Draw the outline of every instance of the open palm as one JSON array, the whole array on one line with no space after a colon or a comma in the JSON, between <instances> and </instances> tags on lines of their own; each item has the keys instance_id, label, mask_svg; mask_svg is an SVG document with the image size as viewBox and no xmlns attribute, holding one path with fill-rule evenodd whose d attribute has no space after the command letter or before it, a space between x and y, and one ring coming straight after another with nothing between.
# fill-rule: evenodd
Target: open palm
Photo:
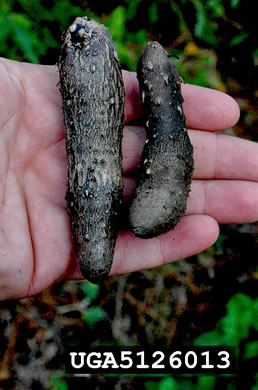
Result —
<instances>
[{"instance_id":1,"label":"open palm","mask_svg":"<svg viewBox=\"0 0 258 390\"><path fill-rule=\"evenodd\" d=\"M20 298L37 293L61 278L81 278L79 268L73 253L69 218L67 214L65 197L66 185L66 164L64 130L61 98L58 88L58 73L56 67L27 64L1 59L0 66L0 299ZM118 274L156 266L198 253L213 244L218 235L218 223L237 223L252 222L258 220L258 149L256 144L235 138L216 134L214 130L222 130L232 126L237 121L239 114L238 106L230 97L219 92L184 84L185 109L190 135L194 148L195 170L191 193L186 214L174 230L156 238L145 240L134 237L131 232L119 232L111 274ZM124 72L126 91L125 115L126 117L123 142L123 159L125 178L125 198L129 198L133 191L135 182L131 174L138 165L145 135L140 123L141 114L140 110L138 84L134 73Z\"/></svg>"}]
</instances>

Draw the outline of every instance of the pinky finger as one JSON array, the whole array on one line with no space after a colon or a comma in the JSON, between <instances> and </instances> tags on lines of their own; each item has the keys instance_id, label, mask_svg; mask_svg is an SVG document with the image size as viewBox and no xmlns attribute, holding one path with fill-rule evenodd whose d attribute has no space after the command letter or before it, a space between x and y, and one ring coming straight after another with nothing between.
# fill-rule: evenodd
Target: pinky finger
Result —
<instances>
[{"instance_id":1,"label":"pinky finger","mask_svg":"<svg viewBox=\"0 0 258 390\"><path fill-rule=\"evenodd\" d=\"M174 230L151 239L143 239L135 237L131 232L122 232L119 236L117 242L113 265L111 271L111 275L115 275L147 269L159 266L194 255L201 252L209 247L217 240L219 232L219 227L215 219L211 217L203 215L193 215L184 217Z\"/></svg>"}]
</instances>

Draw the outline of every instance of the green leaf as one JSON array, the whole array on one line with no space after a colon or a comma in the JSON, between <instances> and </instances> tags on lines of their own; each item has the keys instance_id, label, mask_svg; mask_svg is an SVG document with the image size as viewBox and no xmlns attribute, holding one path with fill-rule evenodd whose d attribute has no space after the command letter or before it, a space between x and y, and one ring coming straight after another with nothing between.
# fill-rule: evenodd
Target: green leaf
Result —
<instances>
[{"instance_id":1,"label":"green leaf","mask_svg":"<svg viewBox=\"0 0 258 390\"><path fill-rule=\"evenodd\" d=\"M105 319L106 315L106 313L101 307L97 306L93 306L86 309L88 310L83 314L82 319L91 327L93 327L96 323L101 321Z\"/></svg>"},{"instance_id":2,"label":"green leaf","mask_svg":"<svg viewBox=\"0 0 258 390\"><path fill-rule=\"evenodd\" d=\"M82 284L82 288L85 294L85 296L90 302L95 299L98 295L99 294L100 286L92 283L88 281L84 281Z\"/></svg>"},{"instance_id":3,"label":"green leaf","mask_svg":"<svg viewBox=\"0 0 258 390\"><path fill-rule=\"evenodd\" d=\"M258 331L258 298L256 298L253 303L253 326L256 331Z\"/></svg>"},{"instance_id":4,"label":"green leaf","mask_svg":"<svg viewBox=\"0 0 258 390\"><path fill-rule=\"evenodd\" d=\"M228 345L236 345L243 339L247 338L249 333L249 329L253 322L253 300L248 296L244 294L237 294L231 298L227 305L227 313L225 317L220 320L220 325L225 335L225 340Z\"/></svg>"},{"instance_id":5,"label":"green leaf","mask_svg":"<svg viewBox=\"0 0 258 390\"><path fill-rule=\"evenodd\" d=\"M66 381L62 379L55 375L51 375L49 379L50 387L51 385L50 390L68 390L68 386Z\"/></svg>"},{"instance_id":6,"label":"green leaf","mask_svg":"<svg viewBox=\"0 0 258 390\"><path fill-rule=\"evenodd\" d=\"M245 294L239 293L231 298L227 305L227 314L217 323L217 329L202 334L194 340L194 345L220 345L224 344L229 345L237 345L244 339L248 338L250 328L253 327L258 330L257 320L258 316L258 299L253 300ZM258 356L258 342L254 342L247 344L246 355L250 357L256 353Z\"/></svg>"},{"instance_id":7,"label":"green leaf","mask_svg":"<svg viewBox=\"0 0 258 390\"><path fill-rule=\"evenodd\" d=\"M144 385L145 390L157 390L157 382L151 381L146 381L145 380Z\"/></svg>"},{"instance_id":8,"label":"green leaf","mask_svg":"<svg viewBox=\"0 0 258 390\"><path fill-rule=\"evenodd\" d=\"M153 2L149 8L149 15L150 23L153 24L157 22L158 20L158 7L157 2Z\"/></svg>"},{"instance_id":9,"label":"green leaf","mask_svg":"<svg viewBox=\"0 0 258 390\"><path fill-rule=\"evenodd\" d=\"M222 334L217 330L215 328L215 330L208 332L203 333L198 337L194 340L194 344L200 346L218 346L223 344L224 342L224 338Z\"/></svg>"},{"instance_id":10,"label":"green leaf","mask_svg":"<svg viewBox=\"0 0 258 390\"><path fill-rule=\"evenodd\" d=\"M194 2L196 9L196 19L197 21L195 27L195 32L196 36L201 37L199 38L203 37L204 33L205 25L207 22L206 14L204 8L199 1L194 0Z\"/></svg>"},{"instance_id":11,"label":"green leaf","mask_svg":"<svg viewBox=\"0 0 258 390\"><path fill-rule=\"evenodd\" d=\"M13 25L13 30L15 34L15 40L22 51L29 61L35 63L39 63L39 58L37 52L34 50L33 45L34 37L30 34L21 28L17 25Z\"/></svg>"},{"instance_id":12,"label":"green leaf","mask_svg":"<svg viewBox=\"0 0 258 390\"><path fill-rule=\"evenodd\" d=\"M122 6L119 6L112 11L107 20L106 25L109 29L110 32L112 36L115 41L121 41L123 38L125 34L126 30L125 31L126 13L126 8Z\"/></svg>"},{"instance_id":13,"label":"green leaf","mask_svg":"<svg viewBox=\"0 0 258 390\"><path fill-rule=\"evenodd\" d=\"M218 18L216 17L220 17L225 13L225 9L222 3L221 4L221 0L208 0L207 4L207 8L209 8L212 12L212 16Z\"/></svg>"},{"instance_id":14,"label":"green leaf","mask_svg":"<svg viewBox=\"0 0 258 390\"><path fill-rule=\"evenodd\" d=\"M7 38L10 33L11 27L10 29L10 24L7 19L3 19L2 17L2 20L0 15L0 40L3 41Z\"/></svg>"},{"instance_id":15,"label":"green leaf","mask_svg":"<svg viewBox=\"0 0 258 390\"><path fill-rule=\"evenodd\" d=\"M25 14L13 12L9 14L9 19L13 24L17 25L21 28L25 30L29 30L32 28L32 24L33 24L31 20Z\"/></svg>"},{"instance_id":16,"label":"green leaf","mask_svg":"<svg viewBox=\"0 0 258 390\"><path fill-rule=\"evenodd\" d=\"M196 390L213 390L215 386L216 378L215 376L203 376L199 375L198 378L197 386Z\"/></svg>"},{"instance_id":17,"label":"green leaf","mask_svg":"<svg viewBox=\"0 0 258 390\"><path fill-rule=\"evenodd\" d=\"M136 44L146 45L148 41L147 32L145 29L142 29L133 34L133 38L130 40Z\"/></svg>"},{"instance_id":18,"label":"green leaf","mask_svg":"<svg viewBox=\"0 0 258 390\"><path fill-rule=\"evenodd\" d=\"M243 42L249 35L249 33L245 33L243 32L241 33L236 36L229 42L229 46L231 46L232 47L237 45Z\"/></svg>"},{"instance_id":19,"label":"green leaf","mask_svg":"<svg viewBox=\"0 0 258 390\"><path fill-rule=\"evenodd\" d=\"M258 355L258 341L253 341L246 344L245 347L244 359L256 358Z\"/></svg>"},{"instance_id":20,"label":"green leaf","mask_svg":"<svg viewBox=\"0 0 258 390\"><path fill-rule=\"evenodd\" d=\"M127 5L128 3L127 10L127 18L130 20L134 18L136 14L138 5L140 4L141 0L136 0L132 1L130 0L126 0Z\"/></svg>"},{"instance_id":21,"label":"green leaf","mask_svg":"<svg viewBox=\"0 0 258 390\"><path fill-rule=\"evenodd\" d=\"M4 0L6 1L1 0L0 5L0 10L3 14L7 14L13 7L13 4L14 0Z\"/></svg>"},{"instance_id":22,"label":"green leaf","mask_svg":"<svg viewBox=\"0 0 258 390\"><path fill-rule=\"evenodd\" d=\"M218 238L215 244L214 245L216 249L219 249L223 247L223 245L227 238L227 236L221 233L220 233Z\"/></svg>"},{"instance_id":23,"label":"green leaf","mask_svg":"<svg viewBox=\"0 0 258 390\"><path fill-rule=\"evenodd\" d=\"M196 10L196 17L195 34L197 37L214 46L218 45L218 39L215 34L216 28L217 30L217 25L213 22L209 20L206 10L203 3L199 0L193 0L194 5Z\"/></svg>"},{"instance_id":24,"label":"green leaf","mask_svg":"<svg viewBox=\"0 0 258 390\"><path fill-rule=\"evenodd\" d=\"M13 12L8 15L8 19L10 26L10 32L12 32L14 41L23 53L27 60L31 61L29 62L39 63L39 59L37 51L34 47L36 48L40 43L37 33L33 29L33 23L25 14Z\"/></svg>"},{"instance_id":25,"label":"green leaf","mask_svg":"<svg viewBox=\"0 0 258 390\"><path fill-rule=\"evenodd\" d=\"M233 8L237 8L240 2L240 0L231 0L231 7Z\"/></svg>"},{"instance_id":26,"label":"green leaf","mask_svg":"<svg viewBox=\"0 0 258 390\"><path fill-rule=\"evenodd\" d=\"M177 390L177 384L176 380L173 377L169 376L164 378L159 382L158 386L158 390Z\"/></svg>"}]
</instances>

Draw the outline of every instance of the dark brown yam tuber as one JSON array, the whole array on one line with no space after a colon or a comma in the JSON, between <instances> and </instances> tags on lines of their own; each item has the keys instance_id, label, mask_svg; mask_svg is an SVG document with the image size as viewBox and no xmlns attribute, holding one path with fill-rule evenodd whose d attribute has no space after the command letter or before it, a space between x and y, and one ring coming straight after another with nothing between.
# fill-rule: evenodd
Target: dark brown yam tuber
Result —
<instances>
[{"instance_id":1,"label":"dark brown yam tuber","mask_svg":"<svg viewBox=\"0 0 258 390\"><path fill-rule=\"evenodd\" d=\"M77 17L64 35L62 47L58 65L60 76L60 88L62 97L66 136L66 146L68 166L68 174L66 198L70 217L75 250L79 254L80 268L82 273L88 280L97 283L107 276L111 268L117 234L118 211L122 200L122 179L121 146L124 112L124 89L121 70L116 51L110 33L106 27L87 17Z\"/></svg>"},{"instance_id":2,"label":"dark brown yam tuber","mask_svg":"<svg viewBox=\"0 0 258 390\"><path fill-rule=\"evenodd\" d=\"M158 235L174 228L186 211L186 203L190 188L193 169L193 150L186 128L186 122L182 107L183 99L181 92L181 81L176 67L163 48L158 42L151 42L147 46L138 64L137 71L141 92L147 137L142 156L139 179L129 212L129 222L135 235L146 238Z\"/></svg>"}]
</instances>

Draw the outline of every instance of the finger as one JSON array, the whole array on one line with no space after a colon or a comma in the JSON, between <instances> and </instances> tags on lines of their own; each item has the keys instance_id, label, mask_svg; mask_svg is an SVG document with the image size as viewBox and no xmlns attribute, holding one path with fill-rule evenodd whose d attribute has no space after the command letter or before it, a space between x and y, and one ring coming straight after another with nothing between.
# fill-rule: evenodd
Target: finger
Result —
<instances>
[{"instance_id":1,"label":"finger","mask_svg":"<svg viewBox=\"0 0 258 390\"><path fill-rule=\"evenodd\" d=\"M196 129L213 131L226 129L233 126L239 120L239 108L235 100L225 93L207 88L186 84L182 84L182 93L185 101L183 106L187 122L187 126ZM125 102L125 124L141 116L141 103L137 78L135 73L126 71L123 72L126 93Z\"/></svg>"},{"instance_id":2,"label":"finger","mask_svg":"<svg viewBox=\"0 0 258 390\"><path fill-rule=\"evenodd\" d=\"M138 166L140 164L142 152L146 138L146 133L143 127L137 126L125 126L123 131L122 148L122 157L123 173L126 174L135 170Z\"/></svg>"},{"instance_id":3,"label":"finger","mask_svg":"<svg viewBox=\"0 0 258 390\"><path fill-rule=\"evenodd\" d=\"M138 81L136 75L136 73L123 70L123 77L125 89L125 105L124 109L125 115L125 123L128 123L135 119L139 119L142 115L140 94Z\"/></svg>"},{"instance_id":4,"label":"finger","mask_svg":"<svg viewBox=\"0 0 258 390\"><path fill-rule=\"evenodd\" d=\"M194 148L194 178L211 179L226 179L258 181L258 144L250 141L227 135L198 131L194 130L195 131L189 131L190 138Z\"/></svg>"},{"instance_id":5,"label":"finger","mask_svg":"<svg viewBox=\"0 0 258 390\"><path fill-rule=\"evenodd\" d=\"M204 250L211 246L217 239L219 232L218 224L213 218L206 216L196 216L188 216L184 217L174 230L151 239L143 239L135 237L131 232L122 232L118 235L113 263L110 275L115 275L142 270L159 266L187 257L191 256ZM66 276L67 279L81 279L82 277L77 263L74 263L73 267Z\"/></svg>"},{"instance_id":6,"label":"finger","mask_svg":"<svg viewBox=\"0 0 258 390\"><path fill-rule=\"evenodd\" d=\"M235 224L236 223L252 223L258 221L258 183L243 181L210 180L206 181L198 180L194 180L192 183L190 196L188 199L186 214L202 214L211 216L219 223Z\"/></svg>"},{"instance_id":7,"label":"finger","mask_svg":"<svg viewBox=\"0 0 258 390\"><path fill-rule=\"evenodd\" d=\"M211 246L217 239L219 232L218 225L215 220L208 216L185 216L174 230L151 239L146 239L136 238L131 232L122 232L119 236L117 242L113 265L111 271L111 275L118 274L156 267L187 257L191 256L204 250Z\"/></svg>"},{"instance_id":8,"label":"finger","mask_svg":"<svg viewBox=\"0 0 258 390\"><path fill-rule=\"evenodd\" d=\"M191 191L187 203L186 215L197 214L209 215L215 219L220 223L252 223L258 221L258 183L249 181L221 180L193 180L191 186ZM124 197L126 202L129 202L136 187L136 180L132 178L126 177L124 180Z\"/></svg>"},{"instance_id":9,"label":"finger","mask_svg":"<svg viewBox=\"0 0 258 390\"><path fill-rule=\"evenodd\" d=\"M194 130L190 130L189 135L194 148L194 172L193 177L197 179L226 179L258 181L258 144L250 141L226 135L200 131ZM132 172L139 166L142 152L146 137L144 128L135 126L125 126L122 145L123 163L123 170L125 175Z\"/></svg>"},{"instance_id":10,"label":"finger","mask_svg":"<svg viewBox=\"0 0 258 390\"><path fill-rule=\"evenodd\" d=\"M240 115L239 107L235 100L230 96L222 92L198 86L187 84L182 84L182 91L185 102L183 107L185 115L187 119L187 126L194 129L207 130L211 131L224 130L233 126L237 123Z\"/></svg>"}]
</instances>

